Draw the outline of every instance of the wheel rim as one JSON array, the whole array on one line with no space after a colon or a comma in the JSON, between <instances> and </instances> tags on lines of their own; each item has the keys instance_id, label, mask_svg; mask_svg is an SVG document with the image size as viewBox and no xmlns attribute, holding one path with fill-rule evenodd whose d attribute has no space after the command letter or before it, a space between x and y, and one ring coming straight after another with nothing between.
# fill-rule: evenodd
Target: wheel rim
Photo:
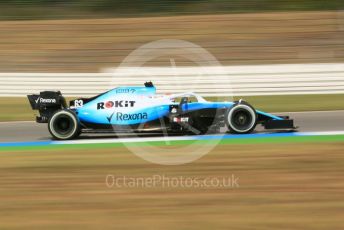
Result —
<instances>
[{"instance_id":1,"label":"wheel rim","mask_svg":"<svg viewBox=\"0 0 344 230\"><path fill-rule=\"evenodd\" d=\"M53 127L56 132L61 135L66 135L72 132L73 132L74 128L74 124L73 120L70 116L64 115L60 115L60 116L56 118L54 122Z\"/></svg>"},{"instance_id":2,"label":"wheel rim","mask_svg":"<svg viewBox=\"0 0 344 230\"><path fill-rule=\"evenodd\" d=\"M252 115L247 110L241 109L239 109L233 113L233 125L239 130L245 130L249 128L250 128L252 120Z\"/></svg>"},{"instance_id":3,"label":"wheel rim","mask_svg":"<svg viewBox=\"0 0 344 230\"><path fill-rule=\"evenodd\" d=\"M239 104L232 108L229 112L228 117L227 116L229 128L238 133L246 133L250 131L251 129L255 127L256 119L256 115L254 109L248 106L243 104Z\"/></svg>"},{"instance_id":4,"label":"wheel rim","mask_svg":"<svg viewBox=\"0 0 344 230\"><path fill-rule=\"evenodd\" d=\"M78 122L75 117L71 112L67 111L60 111L53 115L53 116L49 122L49 130L53 137L63 140L71 138L77 135L78 127Z\"/></svg>"}]
</instances>

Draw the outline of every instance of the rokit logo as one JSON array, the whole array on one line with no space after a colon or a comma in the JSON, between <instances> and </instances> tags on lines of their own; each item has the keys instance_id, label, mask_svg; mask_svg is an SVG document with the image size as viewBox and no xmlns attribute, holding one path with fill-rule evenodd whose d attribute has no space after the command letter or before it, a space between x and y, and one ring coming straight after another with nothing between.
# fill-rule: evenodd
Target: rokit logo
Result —
<instances>
[{"instance_id":1,"label":"rokit logo","mask_svg":"<svg viewBox=\"0 0 344 230\"><path fill-rule=\"evenodd\" d=\"M56 99L47 99L39 97L34 101L37 103L56 103Z\"/></svg>"},{"instance_id":2,"label":"rokit logo","mask_svg":"<svg viewBox=\"0 0 344 230\"><path fill-rule=\"evenodd\" d=\"M115 107L134 107L136 101L130 101L121 100L117 101L110 101L97 103L97 110L103 109L107 109Z\"/></svg>"}]
</instances>

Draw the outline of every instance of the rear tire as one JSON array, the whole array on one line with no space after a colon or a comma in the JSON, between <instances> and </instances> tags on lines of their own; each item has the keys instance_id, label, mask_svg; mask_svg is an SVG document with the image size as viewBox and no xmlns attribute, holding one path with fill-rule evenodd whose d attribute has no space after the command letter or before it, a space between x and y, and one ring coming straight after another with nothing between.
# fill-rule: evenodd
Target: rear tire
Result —
<instances>
[{"instance_id":1,"label":"rear tire","mask_svg":"<svg viewBox=\"0 0 344 230\"><path fill-rule=\"evenodd\" d=\"M68 140L73 139L79 136L81 132L80 124L76 115L73 111L67 110L59 110L51 117L48 123L48 129L53 138L59 140Z\"/></svg>"},{"instance_id":2,"label":"rear tire","mask_svg":"<svg viewBox=\"0 0 344 230\"><path fill-rule=\"evenodd\" d=\"M227 111L225 115L225 122L229 131L229 132L237 134L245 134L250 133L255 129L257 122L257 115L255 109L249 104L246 102L242 101L235 104L227 110Z\"/></svg>"}]
</instances>

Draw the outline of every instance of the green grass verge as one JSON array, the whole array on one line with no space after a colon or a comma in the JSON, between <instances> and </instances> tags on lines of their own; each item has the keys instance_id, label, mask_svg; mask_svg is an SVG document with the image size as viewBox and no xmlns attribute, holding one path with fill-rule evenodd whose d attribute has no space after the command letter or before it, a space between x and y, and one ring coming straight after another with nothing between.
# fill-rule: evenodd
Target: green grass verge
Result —
<instances>
[{"instance_id":1,"label":"green grass verge","mask_svg":"<svg viewBox=\"0 0 344 230\"><path fill-rule=\"evenodd\" d=\"M301 95L279 96L254 96L236 97L233 99L237 100L241 98L247 101L252 104L256 108L268 112L302 111L333 110L344 110L343 100L344 102L344 94L339 94L337 95ZM36 111L32 111L27 98L14 98L4 97L0 99L0 106L1 110L0 115L0 121L15 121L34 120ZM217 100L226 100L226 98L217 98ZM209 98L210 100L215 98Z\"/></svg>"}]
</instances>

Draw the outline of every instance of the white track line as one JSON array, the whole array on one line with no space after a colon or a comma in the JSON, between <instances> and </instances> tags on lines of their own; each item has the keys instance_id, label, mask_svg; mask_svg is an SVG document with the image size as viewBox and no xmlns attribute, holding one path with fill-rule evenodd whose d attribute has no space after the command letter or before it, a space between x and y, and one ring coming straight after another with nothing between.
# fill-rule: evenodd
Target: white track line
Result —
<instances>
[{"instance_id":1,"label":"white track line","mask_svg":"<svg viewBox=\"0 0 344 230\"><path fill-rule=\"evenodd\" d=\"M344 131L317 131L313 132L307 132L295 133L295 135L300 136L314 136L319 135L323 136L330 135L343 135L344 133Z\"/></svg>"}]
</instances>

